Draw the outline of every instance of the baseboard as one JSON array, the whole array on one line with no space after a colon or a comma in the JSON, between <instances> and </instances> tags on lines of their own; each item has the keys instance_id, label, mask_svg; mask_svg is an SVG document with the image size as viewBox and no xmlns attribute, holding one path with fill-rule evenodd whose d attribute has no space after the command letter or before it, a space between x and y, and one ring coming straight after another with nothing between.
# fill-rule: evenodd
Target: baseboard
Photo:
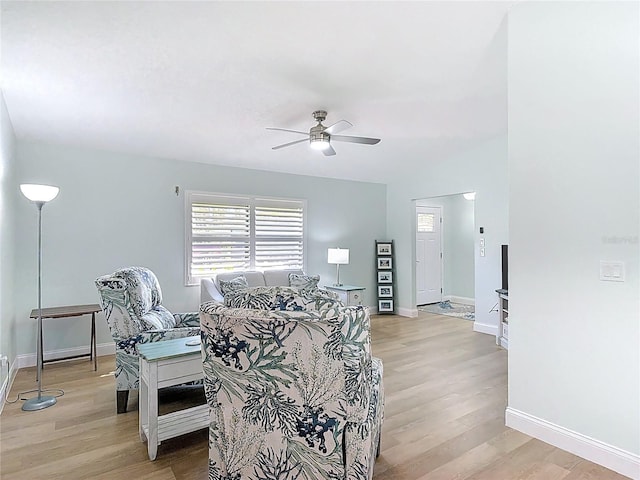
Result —
<instances>
[{"instance_id":1,"label":"baseboard","mask_svg":"<svg viewBox=\"0 0 640 480\"><path fill-rule=\"evenodd\" d=\"M67 357L77 355L89 354L90 350L90 346L82 346L66 349L62 349L44 352L44 358L48 361L54 359ZM16 356L17 368L34 367L37 361L36 353L30 353ZM115 354L115 343L111 342L110 343L100 344L96 346L98 356L111 355Z\"/></svg>"},{"instance_id":2,"label":"baseboard","mask_svg":"<svg viewBox=\"0 0 640 480\"><path fill-rule=\"evenodd\" d=\"M9 377L7 374L7 376L4 380L1 387L0 388L0 415L1 415L5 403L6 393L8 389L7 387L9 382Z\"/></svg>"},{"instance_id":3,"label":"baseboard","mask_svg":"<svg viewBox=\"0 0 640 480\"><path fill-rule=\"evenodd\" d=\"M498 334L498 329L496 325L490 325L478 322L479 321L474 321L473 328L475 332L483 333L495 336Z\"/></svg>"},{"instance_id":4,"label":"baseboard","mask_svg":"<svg viewBox=\"0 0 640 480\"><path fill-rule=\"evenodd\" d=\"M640 456L549 422L512 408L507 407L505 414L506 425L533 437L610 469L636 480L640 480Z\"/></svg>"},{"instance_id":5,"label":"baseboard","mask_svg":"<svg viewBox=\"0 0 640 480\"><path fill-rule=\"evenodd\" d=\"M14 359L9 369L7 377L3 382L3 384L0 390L0 414L2 413L7 395L10 391L18 369L16 365L17 361Z\"/></svg>"},{"instance_id":6,"label":"baseboard","mask_svg":"<svg viewBox=\"0 0 640 480\"><path fill-rule=\"evenodd\" d=\"M451 295L447 295L443 296L443 300L448 300L452 303L462 304L464 305L475 306L475 300L474 298L466 297Z\"/></svg>"},{"instance_id":7,"label":"baseboard","mask_svg":"<svg viewBox=\"0 0 640 480\"><path fill-rule=\"evenodd\" d=\"M400 307L397 310L397 314L401 316L413 318L418 317L418 309L416 308L412 309L408 308Z\"/></svg>"},{"instance_id":8,"label":"baseboard","mask_svg":"<svg viewBox=\"0 0 640 480\"><path fill-rule=\"evenodd\" d=\"M6 394L9 389L8 386L10 382L10 371L8 368L8 372L6 377L3 381L1 386L0 387L0 414L2 413L5 402Z\"/></svg>"}]
</instances>

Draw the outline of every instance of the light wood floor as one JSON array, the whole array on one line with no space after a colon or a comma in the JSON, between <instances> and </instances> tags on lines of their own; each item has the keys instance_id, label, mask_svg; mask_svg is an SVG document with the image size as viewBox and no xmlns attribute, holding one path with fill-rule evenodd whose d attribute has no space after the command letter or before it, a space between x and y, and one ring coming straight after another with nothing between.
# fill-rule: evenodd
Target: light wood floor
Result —
<instances>
[{"instance_id":1,"label":"light wood floor","mask_svg":"<svg viewBox=\"0 0 640 480\"><path fill-rule=\"evenodd\" d=\"M496 346L493 337L472 332L472 322L451 317L422 313L417 319L389 316L373 317L373 353L383 359L386 402L381 454L376 463L374 479L431 480L574 480L578 479L605 480L626 478L615 473L503 426L507 395L506 352ZM100 357L98 373L86 359L47 365L43 376L45 387L62 388L65 392L56 405L40 412L21 412L21 402L6 405L0 419L0 476L3 480L45 479L207 480L207 431L203 430L164 442L159 448L156 462L148 461L146 446L138 438L137 397L130 398L130 412L116 415L113 381L114 356ZM34 368L18 371L9 399L14 399L18 393L35 387ZM194 401L194 389L166 395L164 400L169 406L176 396Z\"/></svg>"}]
</instances>

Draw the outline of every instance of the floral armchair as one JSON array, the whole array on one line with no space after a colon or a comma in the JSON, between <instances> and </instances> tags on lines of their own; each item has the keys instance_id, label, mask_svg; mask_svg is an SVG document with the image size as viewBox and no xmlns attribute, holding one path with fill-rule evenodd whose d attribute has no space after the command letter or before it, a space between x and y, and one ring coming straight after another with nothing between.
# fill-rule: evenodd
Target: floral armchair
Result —
<instances>
[{"instance_id":1,"label":"floral armchair","mask_svg":"<svg viewBox=\"0 0 640 480\"><path fill-rule=\"evenodd\" d=\"M221 480L296 478L301 480L330 479L371 479L379 447L384 401L381 361L371 356L369 311L362 307L345 307L335 300L326 302L310 301L307 293L298 296L277 286L272 299L265 303L266 294L263 290L258 301L245 292L240 295L245 299L230 299L225 303L254 303L263 308L233 308L214 302L203 303L200 308L205 393L210 410L209 451L209 479Z\"/></svg>"},{"instance_id":2,"label":"floral armchair","mask_svg":"<svg viewBox=\"0 0 640 480\"><path fill-rule=\"evenodd\" d=\"M139 389L139 357L137 353L137 344L198 335L200 331L198 313L171 314L162 304L162 293L157 278L151 270L143 267L128 267L96 279L95 283L101 298L101 305L113 338L116 344L116 400L118 413L126 413L129 391Z\"/></svg>"}]
</instances>

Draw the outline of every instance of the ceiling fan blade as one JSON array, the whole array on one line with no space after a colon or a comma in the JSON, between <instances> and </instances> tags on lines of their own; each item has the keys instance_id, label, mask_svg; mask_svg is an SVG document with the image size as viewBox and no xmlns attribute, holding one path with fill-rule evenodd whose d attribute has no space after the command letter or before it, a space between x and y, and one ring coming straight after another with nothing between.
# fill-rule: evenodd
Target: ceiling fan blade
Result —
<instances>
[{"instance_id":1,"label":"ceiling fan blade","mask_svg":"<svg viewBox=\"0 0 640 480\"><path fill-rule=\"evenodd\" d=\"M345 120L341 120L337 122L327 127L326 127L324 131L332 135L338 133L347 129L353 126L351 123Z\"/></svg>"},{"instance_id":2,"label":"ceiling fan blade","mask_svg":"<svg viewBox=\"0 0 640 480\"><path fill-rule=\"evenodd\" d=\"M309 141L307 138L299 140L290 142L276 146L272 147L273 150L275 150L286 147L296 144Z\"/></svg>"},{"instance_id":3,"label":"ceiling fan blade","mask_svg":"<svg viewBox=\"0 0 640 480\"><path fill-rule=\"evenodd\" d=\"M380 142L380 139L365 137L350 136L336 135L331 135L331 140L354 143L365 144L370 145L374 145Z\"/></svg>"},{"instance_id":4,"label":"ceiling fan blade","mask_svg":"<svg viewBox=\"0 0 640 480\"><path fill-rule=\"evenodd\" d=\"M323 150L322 151L325 156L331 156L336 155L336 152L330 144L328 147Z\"/></svg>"},{"instance_id":5,"label":"ceiling fan blade","mask_svg":"<svg viewBox=\"0 0 640 480\"><path fill-rule=\"evenodd\" d=\"M266 127L267 130L283 131L288 132L306 135L309 135L309 132L305 132L287 129L280 128Z\"/></svg>"}]
</instances>

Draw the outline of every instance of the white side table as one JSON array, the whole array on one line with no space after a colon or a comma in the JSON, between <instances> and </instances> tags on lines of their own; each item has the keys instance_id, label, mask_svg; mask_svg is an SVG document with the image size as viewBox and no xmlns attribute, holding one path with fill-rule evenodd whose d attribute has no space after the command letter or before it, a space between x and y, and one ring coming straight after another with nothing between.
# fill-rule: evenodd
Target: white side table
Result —
<instances>
[{"instance_id":1,"label":"white side table","mask_svg":"<svg viewBox=\"0 0 640 480\"><path fill-rule=\"evenodd\" d=\"M348 285L329 285L322 287L337 294L341 300L345 305L350 306L362 305L362 301L364 297L364 292L365 288L360 286Z\"/></svg>"},{"instance_id":2,"label":"white side table","mask_svg":"<svg viewBox=\"0 0 640 480\"><path fill-rule=\"evenodd\" d=\"M140 354L139 426L139 433L142 441L147 441L148 453L150 460L155 460L158 445L164 440L204 428L209 426L209 410L207 404L200 405L164 415L158 416L158 389L198 380L203 378L203 370L201 350L199 345L191 346L185 344L190 341L199 340L199 336L195 336L142 344L137 347Z\"/></svg>"}]
</instances>

